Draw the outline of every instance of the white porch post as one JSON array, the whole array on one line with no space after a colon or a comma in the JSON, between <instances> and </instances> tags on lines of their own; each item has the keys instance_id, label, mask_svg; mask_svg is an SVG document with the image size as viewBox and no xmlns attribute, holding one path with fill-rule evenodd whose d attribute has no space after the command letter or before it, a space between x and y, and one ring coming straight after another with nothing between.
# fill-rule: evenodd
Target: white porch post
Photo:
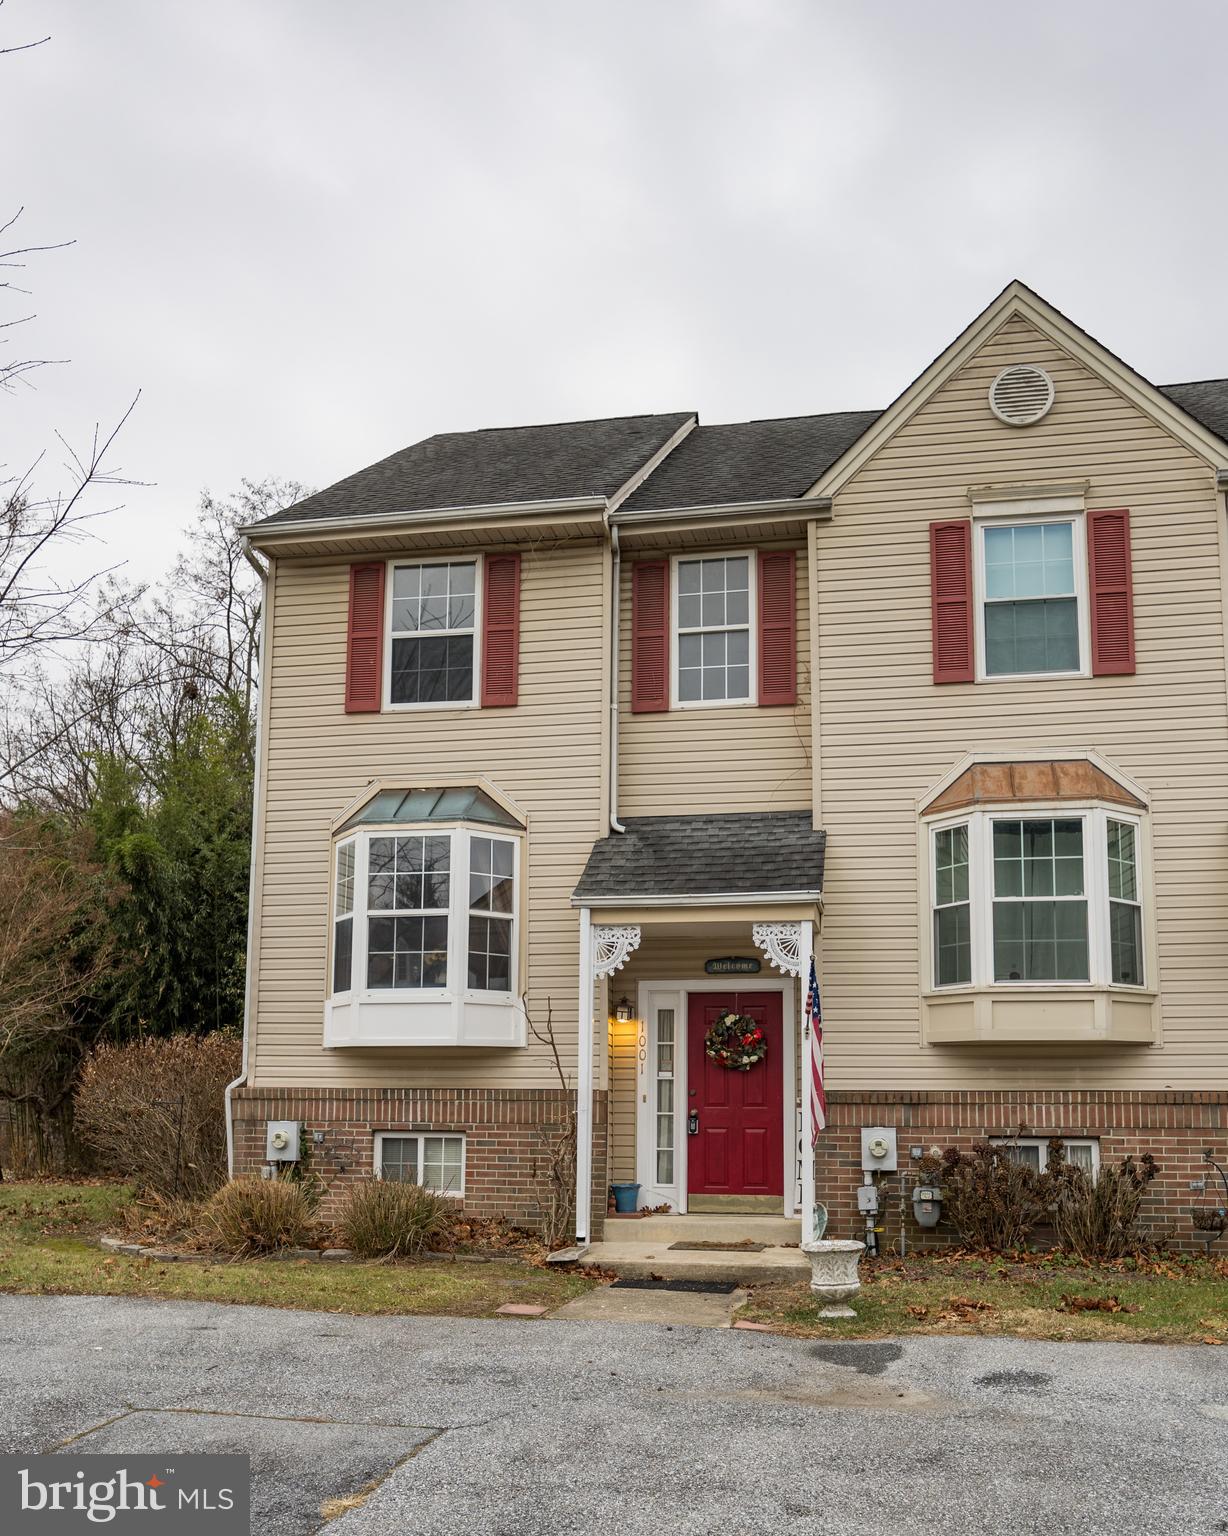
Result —
<instances>
[{"instance_id":1,"label":"white porch post","mask_svg":"<svg viewBox=\"0 0 1228 1536\"><path fill-rule=\"evenodd\" d=\"M578 1021L578 1072L576 1118L576 1207L575 1218L577 1247L589 1243L591 1223L592 1122L594 1063L593 1010L594 956L591 907L580 907L579 992Z\"/></svg>"},{"instance_id":2,"label":"white porch post","mask_svg":"<svg viewBox=\"0 0 1228 1536\"><path fill-rule=\"evenodd\" d=\"M626 964L630 955L641 943L641 928L637 925L593 925L591 907L581 907L579 972L576 1198L576 1246L587 1245L591 1234L591 1204L594 1065L593 989L595 980L609 976Z\"/></svg>"},{"instance_id":3,"label":"white porch post","mask_svg":"<svg viewBox=\"0 0 1228 1536\"><path fill-rule=\"evenodd\" d=\"M802 1109L801 1182L801 1241L803 1245L814 1241L815 1169L813 1144L814 1128L813 1100L811 1090L811 1021L805 1006L813 951L813 921L805 920L800 924L799 951L800 984L804 1016L801 1034L800 1084Z\"/></svg>"},{"instance_id":4,"label":"white porch post","mask_svg":"<svg viewBox=\"0 0 1228 1536\"><path fill-rule=\"evenodd\" d=\"M752 927L753 940L774 968L799 980L803 1015L813 952L814 920L754 923ZM802 1016L799 1035L800 1057L801 1145L799 1149L801 1168L801 1223L803 1244L813 1240L815 1187L813 1147L813 1105L810 1092L810 1024L808 1016Z\"/></svg>"}]
</instances>

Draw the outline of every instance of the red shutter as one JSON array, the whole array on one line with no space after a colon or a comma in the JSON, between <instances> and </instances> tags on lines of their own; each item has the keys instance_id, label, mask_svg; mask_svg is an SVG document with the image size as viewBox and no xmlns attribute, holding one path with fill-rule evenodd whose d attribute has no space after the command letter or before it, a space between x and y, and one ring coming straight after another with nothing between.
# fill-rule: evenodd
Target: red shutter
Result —
<instances>
[{"instance_id":1,"label":"red shutter","mask_svg":"<svg viewBox=\"0 0 1228 1536\"><path fill-rule=\"evenodd\" d=\"M785 550L758 553L758 701L760 706L793 705L797 700L797 660L795 551Z\"/></svg>"},{"instance_id":2,"label":"red shutter","mask_svg":"<svg viewBox=\"0 0 1228 1536\"><path fill-rule=\"evenodd\" d=\"M930 536L933 681L937 684L973 681L975 676L973 633L973 599L971 557L971 522L964 520L930 523Z\"/></svg>"},{"instance_id":3,"label":"red shutter","mask_svg":"<svg viewBox=\"0 0 1228 1536\"><path fill-rule=\"evenodd\" d=\"M384 562L354 563L350 567L345 706L346 712L379 712L382 700L383 613L384 607L385 567Z\"/></svg>"},{"instance_id":4,"label":"red shutter","mask_svg":"<svg viewBox=\"0 0 1228 1536\"><path fill-rule=\"evenodd\" d=\"M1136 671L1133 618L1131 545L1128 509L1090 511L1087 516L1088 558L1091 618L1092 675L1132 674Z\"/></svg>"},{"instance_id":5,"label":"red shutter","mask_svg":"<svg viewBox=\"0 0 1228 1536\"><path fill-rule=\"evenodd\" d=\"M511 707L518 703L518 672L520 581L520 554L487 555L484 562L483 581L483 617L480 700L482 707Z\"/></svg>"},{"instance_id":6,"label":"red shutter","mask_svg":"<svg viewBox=\"0 0 1228 1536\"><path fill-rule=\"evenodd\" d=\"M632 568L632 712L665 712L669 707L669 564L667 560L636 561Z\"/></svg>"}]
</instances>

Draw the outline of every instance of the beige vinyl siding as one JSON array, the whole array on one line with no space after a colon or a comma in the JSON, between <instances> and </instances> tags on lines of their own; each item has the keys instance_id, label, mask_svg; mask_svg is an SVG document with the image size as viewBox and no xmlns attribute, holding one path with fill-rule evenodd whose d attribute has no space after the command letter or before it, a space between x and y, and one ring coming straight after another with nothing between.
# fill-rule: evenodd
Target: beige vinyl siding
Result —
<instances>
[{"instance_id":1,"label":"beige vinyl siding","mask_svg":"<svg viewBox=\"0 0 1228 1536\"><path fill-rule=\"evenodd\" d=\"M280 560L276 565L267 736L267 794L253 1023L252 1082L261 1085L375 1085L558 1086L547 1050L531 1042L525 1049L323 1049L331 823L372 778L429 782L485 775L526 811L529 821L521 915L528 925L527 983L531 1018L543 1028L549 1002L566 1063L574 1071L578 980L578 917L568 900L600 828L605 778L603 684L608 653L608 554L592 541L541 552L525 550L522 562L519 704L517 708L418 710L347 716L344 711L348 562Z\"/></svg>"},{"instance_id":2,"label":"beige vinyl siding","mask_svg":"<svg viewBox=\"0 0 1228 1536\"><path fill-rule=\"evenodd\" d=\"M791 708L748 705L633 714L631 710L631 566L637 558L668 558L668 551L650 556L641 551L624 558L621 572L619 816L809 809L811 801L809 693L809 627L805 549L797 549L798 705ZM739 548L780 548L790 544L749 542ZM703 552L687 547L687 558ZM728 555L731 549L713 547L715 552Z\"/></svg>"},{"instance_id":3,"label":"beige vinyl siding","mask_svg":"<svg viewBox=\"0 0 1228 1536\"><path fill-rule=\"evenodd\" d=\"M821 819L829 834L822 956L829 1082L834 1088L1207 1087L1228 1077L1228 759L1220 536L1213 469L1045 336L1017 317L1004 325L857 473L835 499L833 522L817 530L822 755L820 773ZM923 1046L920 1016L916 801L968 751L1052 748L1058 756L1094 747L1151 794L1163 1047ZM1085 481L1087 509L1129 507L1131 515L1137 667L1135 676L934 686L931 681L928 524L968 515L970 487ZM1044 365L1056 383L1056 403L1041 424L1018 430L999 423L986 405L988 385L1000 367L1023 360Z\"/></svg>"}]
</instances>

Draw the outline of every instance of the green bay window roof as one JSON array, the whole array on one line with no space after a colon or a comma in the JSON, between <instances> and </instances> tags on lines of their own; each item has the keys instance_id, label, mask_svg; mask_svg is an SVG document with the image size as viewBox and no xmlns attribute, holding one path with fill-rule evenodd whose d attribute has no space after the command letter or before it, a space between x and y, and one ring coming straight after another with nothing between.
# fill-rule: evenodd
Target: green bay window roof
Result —
<instances>
[{"instance_id":1,"label":"green bay window roof","mask_svg":"<svg viewBox=\"0 0 1228 1536\"><path fill-rule=\"evenodd\" d=\"M359 825L466 821L521 830L522 823L484 791L474 785L461 787L381 790L348 819L341 831L348 831Z\"/></svg>"}]
</instances>

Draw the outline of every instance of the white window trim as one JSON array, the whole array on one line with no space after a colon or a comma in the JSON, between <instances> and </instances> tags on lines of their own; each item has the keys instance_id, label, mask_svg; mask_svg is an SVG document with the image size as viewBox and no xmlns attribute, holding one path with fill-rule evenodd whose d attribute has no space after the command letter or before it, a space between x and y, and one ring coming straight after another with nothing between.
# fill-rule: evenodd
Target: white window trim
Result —
<instances>
[{"instance_id":1,"label":"white window trim","mask_svg":"<svg viewBox=\"0 0 1228 1536\"><path fill-rule=\"evenodd\" d=\"M1091 1176L1093 1180L1097 1178L1100 1170L1100 1146L1098 1138L1076 1136L1070 1138L1056 1131L1053 1136L1025 1136L1021 1137L1005 1136L989 1138L990 1147L1017 1146L1036 1147L1040 1154L1040 1172L1044 1172L1047 1165L1049 1141L1059 1138L1067 1150L1072 1147L1086 1147L1091 1149Z\"/></svg>"},{"instance_id":2,"label":"white window trim","mask_svg":"<svg viewBox=\"0 0 1228 1536\"><path fill-rule=\"evenodd\" d=\"M978 504L973 508L975 622L974 626L976 681L982 683L1040 680L1090 676L1091 644L1085 513L1080 498L1076 504L1068 511L1038 513L1030 510L1027 502ZM1080 666L1074 670L988 674L986 666L985 615L987 585L985 563L985 531L990 527L1043 525L1044 524L1072 524L1072 547Z\"/></svg>"},{"instance_id":3,"label":"white window trim","mask_svg":"<svg viewBox=\"0 0 1228 1536\"><path fill-rule=\"evenodd\" d=\"M670 565L670 703L672 709L682 710L754 707L758 701L758 551L754 549L731 549L672 555ZM679 564L709 559L746 558L748 562L748 693L746 698L710 700L681 700L679 696ZM735 625L720 627L724 630L742 628Z\"/></svg>"},{"instance_id":4,"label":"white window trim","mask_svg":"<svg viewBox=\"0 0 1228 1536\"><path fill-rule=\"evenodd\" d=\"M375 1178L382 1180L383 1144L385 1139L404 1139L413 1138L418 1141L418 1161L419 1185L433 1193L460 1200L464 1198L467 1170L467 1136L461 1132L439 1130L429 1127L398 1130L380 1131L374 1132L373 1166ZM459 1141L461 1146L460 1171L460 1185L454 1189L436 1190L421 1184L424 1162L424 1141L428 1136Z\"/></svg>"},{"instance_id":5,"label":"white window trim","mask_svg":"<svg viewBox=\"0 0 1228 1536\"><path fill-rule=\"evenodd\" d=\"M481 555L450 558L391 558L386 561L385 596L383 623L383 658L382 709L389 711L467 710L479 708L481 695L480 671L481 667L484 561ZM391 697L392 648L394 639L421 637L424 632L398 632L395 636L392 629L394 572L398 568L420 567L427 565L473 565L475 569L474 586L473 666L472 695L468 700L417 702L392 702ZM468 633L465 629L425 632L443 637Z\"/></svg>"},{"instance_id":6,"label":"white window trim","mask_svg":"<svg viewBox=\"0 0 1228 1536\"><path fill-rule=\"evenodd\" d=\"M945 996L988 989L1004 994L1062 990L1110 989L1123 994L1149 994L1154 991L1153 976L1154 959L1148 931L1147 893L1151 877L1142 816L1120 807L1075 805L1059 802L1027 802L972 809L925 821L928 897L926 963L927 991ZM995 980L993 973L993 888L992 823L997 820L1042 820L1052 818L1081 820L1084 825L1084 879L1088 913L1089 980ZM938 984L935 948L936 873L935 840L938 832L966 824L968 828L971 972L970 982ZM1143 975L1139 985L1112 981L1110 948L1107 825L1111 819L1133 826L1135 833L1135 863L1142 931L1140 953Z\"/></svg>"},{"instance_id":7,"label":"white window trim","mask_svg":"<svg viewBox=\"0 0 1228 1536\"><path fill-rule=\"evenodd\" d=\"M344 842L355 841L355 867L354 934L350 991L333 994L331 986L336 917L331 920L328 953L329 998L368 1003L465 1001L507 1004L518 998L522 915L524 904L521 875L521 837L491 828L432 822L364 826L333 845L332 906L335 910L337 850ZM449 984L443 988L368 988L366 983L368 959L368 894L369 842L372 837L441 835L451 839L448 962ZM513 847L514 907L511 917L510 986L507 991L471 988L467 985L470 841L475 837L510 843Z\"/></svg>"}]
</instances>

